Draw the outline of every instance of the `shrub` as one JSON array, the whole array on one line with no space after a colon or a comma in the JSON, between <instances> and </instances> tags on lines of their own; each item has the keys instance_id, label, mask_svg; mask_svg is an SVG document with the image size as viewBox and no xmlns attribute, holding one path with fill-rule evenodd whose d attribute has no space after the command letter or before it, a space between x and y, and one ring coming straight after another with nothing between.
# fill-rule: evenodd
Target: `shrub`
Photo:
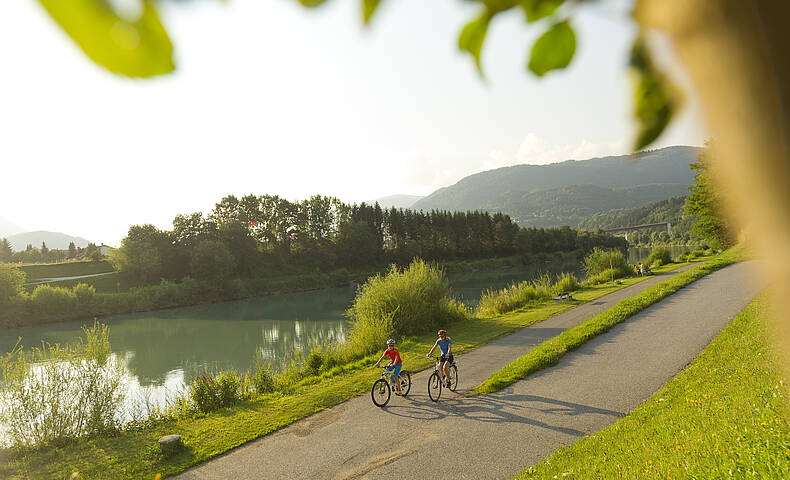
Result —
<instances>
[{"instance_id":1,"label":"shrub","mask_svg":"<svg viewBox=\"0 0 790 480\"><path fill-rule=\"evenodd\" d=\"M238 373L234 371L226 371L220 373L217 378L217 405L220 407L224 407L232 405L241 398L241 379Z\"/></svg>"},{"instance_id":2,"label":"shrub","mask_svg":"<svg viewBox=\"0 0 790 480\"><path fill-rule=\"evenodd\" d=\"M197 409L203 413L207 413L218 409L216 390L217 392L217 383L214 377L209 374L194 377L190 387L190 392L192 401Z\"/></svg>"},{"instance_id":3,"label":"shrub","mask_svg":"<svg viewBox=\"0 0 790 480\"><path fill-rule=\"evenodd\" d=\"M584 259L584 270L588 278L610 269L624 273L632 272L633 269L627 263L622 251L618 250L605 250L595 247Z\"/></svg>"},{"instance_id":4,"label":"shrub","mask_svg":"<svg viewBox=\"0 0 790 480\"><path fill-rule=\"evenodd\" d=\"M668 264L672 262L671 254L668 248L664 247L658 247L653 249L650 255L647 260L647 265L655 267Z\"/></svg>"},{"instance_id":5,"label":"shrub","mask_svg":"<svg viewBox=\"0 0 790 480\"><path fill-rule=\"evenodd\" d=\"M78 283L77 285L72 288L72 292L76 298L77 303L81 307L85 307L90 306L94 298L95 294L95 288L91 285L82 283Z\"/></svg>"},{"instance_id":6,"label":"shrub","mask_svg":"<svg viewBox=\"0 0 790 480\"><path fill-rule=\"evenodd\" d=\"M533 301L547 299L562 292L571 292L579 288L580 284L574 275L569 273L558 275L555 283L551 284L551 278L547 273L531 281L524 281L501 290L486 290L482 295L477 308L477 313L483 315L495 315L505 313L522 307Z\"/></svg>"},{"instance_id":7,"label":"shrub","mask_svg":"<svg viewBox=\"0 0 790 480\"><path fill-rule=\"evenodd\" d=\"M308 372L312 374L316 374L320 369L324 363L324 359L320 347L314 347L311 351L306 360L306 365Z\"/></svg>"},{"instance_id":8,"label":"shrub","mask_svg":"<svg viewBox=\"0 0 790 480\"><path fill-rule=\"evenodd\" d=\"M222 284L229 279L233 271L234 259L229 249L222 243L218 241L207 240L203 240L196 245L192 252L190 266L193 276L199 280L210 282L215 282Z\"/></svg>"},{"instance_id":9,"label":"shrub","mask_svg":"<svg viewBox=\"0 0 790 480\"><path fill-rule=\"evenodd\" d=\"M436 329L453 321L465 318L465 308L449 298L449 286L442 269L418 259L402 270L393 265L385 276L377 275L371 278L358 290L353 305L345 312L352 322L350 334L350 341L369 353L381 347L389 337L399 337L416 334L420 334Z\"/></svg>"},{"instance_id":10,"label":"shrub","mask_svg":"<svg viewBox=\"0 0 790 480\"><path fill-rule=\"evenodd\" d=\"M576 290L580 288L580 284L576 276L570 273L563 273L558 276L557 280L552 287L552 291L553 295L557 295L564 292L571 292Z\"/></svg>"},{"instance_id":11,"label":"shrub","mask_svg":"<svg viewBox=\"0 0 790 480\"><path fill-rule=\"evenodd\" d=\"M73 292L68 289L61 287L53 287L49 285L38 285L31 295L31 300L34 308L40 313L47 315L57 315L72 309L76 303L76 297Z\"/></svg>"},{"instance_id":12,"label":"shrub","mask_svg":"<svg viewBox=\"0 0 790 480\"><path fill-rule=\"evenodd\" d=\"M257 393L262 394L272 392L275 390L275 382L269 365L261 362L257 362L252 373L251 377L253 385Z\"/></svg>"}]
</instances>

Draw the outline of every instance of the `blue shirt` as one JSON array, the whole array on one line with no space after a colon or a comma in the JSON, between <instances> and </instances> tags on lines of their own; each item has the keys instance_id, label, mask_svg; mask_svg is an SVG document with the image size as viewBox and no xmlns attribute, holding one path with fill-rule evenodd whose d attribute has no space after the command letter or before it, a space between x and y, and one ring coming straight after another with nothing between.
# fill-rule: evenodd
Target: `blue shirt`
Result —
<instances>
[{"instance_id":1,"label":"blue shirt","mask_svg":"<svg viewBox=\"0 0 790 480\"><path fill-rule=\"evenodd\" d=\"M449 350L449 347L452 342L448 336L444 341L441 340L437 340L436 343L440 348L442 355L447 355Z\"/></svg>"}]
</instances>

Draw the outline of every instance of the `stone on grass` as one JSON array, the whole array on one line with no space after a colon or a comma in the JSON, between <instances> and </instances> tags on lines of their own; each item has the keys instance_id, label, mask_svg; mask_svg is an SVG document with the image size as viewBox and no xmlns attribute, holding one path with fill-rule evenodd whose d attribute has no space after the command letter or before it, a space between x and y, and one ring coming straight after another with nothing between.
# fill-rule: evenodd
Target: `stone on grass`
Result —
<instances>
[{"instance_id":1,"label":"stone on grass","mask_svg":"<svg viewBox=\"0 0 790 480\"><path fill-rule=\"evenodd\" d=\"M162 453L171 453L180 450L182 445L181 440L181 436L176 434L172 434L160 438L158 441Z\"/></svg>"}]
</instances>

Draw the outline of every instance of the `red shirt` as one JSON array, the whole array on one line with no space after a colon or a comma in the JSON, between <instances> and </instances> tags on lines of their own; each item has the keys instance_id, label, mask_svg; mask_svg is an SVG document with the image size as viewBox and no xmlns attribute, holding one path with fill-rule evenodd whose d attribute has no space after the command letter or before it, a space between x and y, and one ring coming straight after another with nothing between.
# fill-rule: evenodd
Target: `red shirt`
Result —
<instances>
[{"instance_id":1,"label":"red shirt","mask_svg":"<svg viewBox=\"0 0 790 480\"><path fill-rule=\"evenodd\" d=\"M396 347L391 350L388 348L383 354L389 357L394 364L398 365L403 363L400 357L399 352Z\"/></svg>"}]
</instances>

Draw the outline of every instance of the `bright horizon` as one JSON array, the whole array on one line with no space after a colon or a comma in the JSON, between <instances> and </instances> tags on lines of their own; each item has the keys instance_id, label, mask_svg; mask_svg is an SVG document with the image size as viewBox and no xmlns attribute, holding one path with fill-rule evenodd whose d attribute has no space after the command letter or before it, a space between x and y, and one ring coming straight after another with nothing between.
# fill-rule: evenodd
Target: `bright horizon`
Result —
<instances>
[{"instance_id":1,"label":"bright horizon","mask_svg":"<svg viewBox=\"0 0 790 480\"><path fill-rule=\"evenodd\" d=\"M625 13L630 2L582 6L574 19L579 46L569 69L537 79L525 69L528 49L541 27L526 28L518 14L506 15L492 23L481 57L487 80L480 80L472 61L456 49L457 33L476 11L461 3L445 2L424 6L417 0L385 3L368 29L361 26L357 3L335 1L312 12L294 2L163 3L163 17L176 49L177 72L146 82L116 77L91 63L34 2L15 2L0 19L0 42L23 47L0 52L6 71L0 90L3 173L0 217L28 231L49 230L86 238L98 244L117 245L132 224L150 223L168 230L176 213L209 212L224 195L273 194L297 201L318 193L357 203L397 194L423 196L477 172L523 163L540 164L628 153L633 130L626 62L634 28ZM686 107L652 149L673 145L702 145L707 135L695 95L687 92Z\"/></svg>"}]
</instances>

